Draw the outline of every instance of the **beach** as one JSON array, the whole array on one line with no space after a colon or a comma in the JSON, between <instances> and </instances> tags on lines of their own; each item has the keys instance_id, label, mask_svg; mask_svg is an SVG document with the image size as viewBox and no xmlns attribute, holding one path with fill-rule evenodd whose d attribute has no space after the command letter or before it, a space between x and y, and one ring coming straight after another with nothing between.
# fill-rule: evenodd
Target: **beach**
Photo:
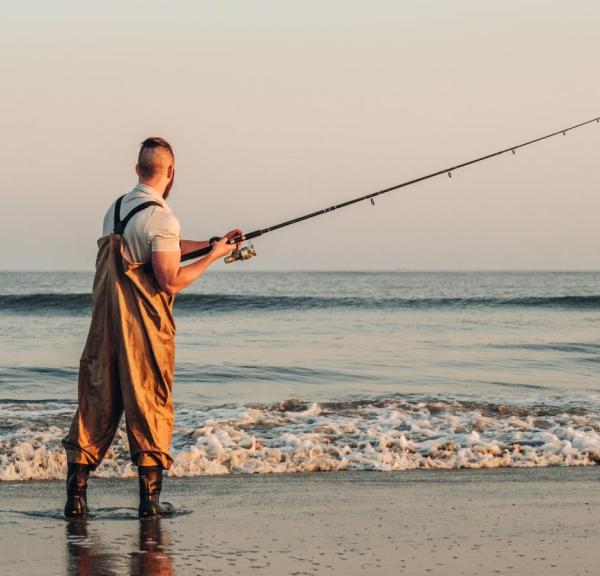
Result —
<instances>
[{"instance_id":1,"label":"beach","mask_svg":"<svg viewBox=\"0 0 600 576\"><path fill-rule=\"evenodd\" d=\"M366 472L233 476L169 479L163 496L187 513L157 522L136 520L136 481L124 479L92 479L89 498L94 518L71 524L60 518L64 484L58 481L1 483L0 571L4 576L53 575L161 574L183 576L201 574L303 575L308 574L410 574L477 575L500 574L539 575L595 575L600 557L600 470L594 466L464 471L421 470L396 473Z\"/></svg>"},{"instance_id":2,"label":"beach","mask_svg":"<svg viewBox=\"0 0 600 576\"><path fill-rule=\"evenodd\" d=\"M137 520L138 486L123 421L112 446L90 482L89 501L93 516L86 522L67 523L62 517L66 463L62 444L76 407L78 362L89 325L91 273L4 273L0 273L0 510L0 575L109 575L290 574L584 575L597 573L600 536L600 411L598 323L600 319L599 273L549 273L245 273L243 292L234 273L214 273L176 299L175 426L172 445L173 464L165 481L164 497L185 513L156 522Z\"/></svg>"}]
</instances>

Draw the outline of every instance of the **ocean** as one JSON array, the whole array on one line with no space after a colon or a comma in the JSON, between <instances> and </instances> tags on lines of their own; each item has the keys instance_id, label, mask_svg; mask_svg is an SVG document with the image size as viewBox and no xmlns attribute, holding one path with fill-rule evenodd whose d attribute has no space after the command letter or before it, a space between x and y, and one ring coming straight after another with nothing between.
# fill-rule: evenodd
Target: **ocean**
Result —
<instances>
[{"instance_id":1,"label":"ocean","mask_svg":"<svg viewBox=\"0 0 600 576\"><path fill-rule=\"evenodd\" d=\"M357 470L386 470L595 465L600 462L600 272L264 272L212 270L175 299L175 316L177 327L174 397L176 417L173 451L175 463L169 474L176 476ZM0 272L0 481L63 478L66 464L60 443L75 409L78 363L89 325L92 272ZM107 477L134 476L123 425L97 475Z\"/></svg>"}]
</instances>

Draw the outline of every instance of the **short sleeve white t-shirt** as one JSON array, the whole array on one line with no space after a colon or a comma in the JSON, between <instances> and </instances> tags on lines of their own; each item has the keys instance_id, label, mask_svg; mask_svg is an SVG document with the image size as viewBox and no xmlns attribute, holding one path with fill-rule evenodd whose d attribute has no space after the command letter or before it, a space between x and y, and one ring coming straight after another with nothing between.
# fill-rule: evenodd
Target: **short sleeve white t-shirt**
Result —
<instances>
[{"instance_id":1,"label":"short sleeve white t-shirt","mask_svg":"<svg viewBox=\"0 0 600 576\"><path fill-rule=\"evenodd\" d=\"M165 252L180 251L180 225L167 203L157 191L146 185L138 183L134 188L123 197L120 209L120 220L124 219L131 210L140 204L149 201L159 202L160 206L151 206L135 214L128 223L123 235L133 261L137 262L146 263L151 259L151 253L158 251ZM114 220L115 200L108 210L104 218L103 227L103 235L108 235L114 231Z\"/></svg>"}]
</instances>

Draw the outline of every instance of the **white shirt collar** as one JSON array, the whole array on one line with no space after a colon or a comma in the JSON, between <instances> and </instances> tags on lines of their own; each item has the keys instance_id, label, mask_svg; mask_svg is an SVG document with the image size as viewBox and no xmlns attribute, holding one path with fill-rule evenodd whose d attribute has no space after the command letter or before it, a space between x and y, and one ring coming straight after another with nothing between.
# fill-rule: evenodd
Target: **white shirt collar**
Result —
<instances>
[{"instance_id":1,"label":"white shirt collar","mask_svg":"<svg viewBox=\"0 0 600 576\"><path fill-rule=\"evenodd\" d=\"M146 195L150 196L154 200L158 200L161 204L166 206L166 202L160 193L153 188L149 186L142 183L138 183L133 189L134 192L138 192L142 194L142 195Z\"/></svg>"}]
</instances>

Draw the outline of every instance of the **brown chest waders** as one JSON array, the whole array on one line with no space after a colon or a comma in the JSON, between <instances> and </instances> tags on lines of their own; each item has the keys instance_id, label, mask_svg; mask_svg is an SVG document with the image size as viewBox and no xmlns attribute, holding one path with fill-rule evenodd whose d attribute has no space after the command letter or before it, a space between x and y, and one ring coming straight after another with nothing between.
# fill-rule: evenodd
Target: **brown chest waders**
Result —
<instances>
[{"instance_id":1,"label":"brown chest waders","mask_svg":"<svg viewBox=\"0 0 600 576\"><path fill-rule=\"evenodd\" d=\"M175 327L172 312L174 298L160 289L152 273L145 270L144 264L130 262L123 237L125 227L133 215L158 202L146 202L135 207L124 219L120 220L121 196L115 206L115 232L99 239L93 290L93 300L91 324L80 362L78 385L78 406L68 434L62 441L70 464L87 464L93 469L99 465L111 444L124 411L131 461L138 466L159 466L167 470L174 461L169 453L173 427L172 387L174 370L174 343Z\"/></svg>"}]
</instances>

